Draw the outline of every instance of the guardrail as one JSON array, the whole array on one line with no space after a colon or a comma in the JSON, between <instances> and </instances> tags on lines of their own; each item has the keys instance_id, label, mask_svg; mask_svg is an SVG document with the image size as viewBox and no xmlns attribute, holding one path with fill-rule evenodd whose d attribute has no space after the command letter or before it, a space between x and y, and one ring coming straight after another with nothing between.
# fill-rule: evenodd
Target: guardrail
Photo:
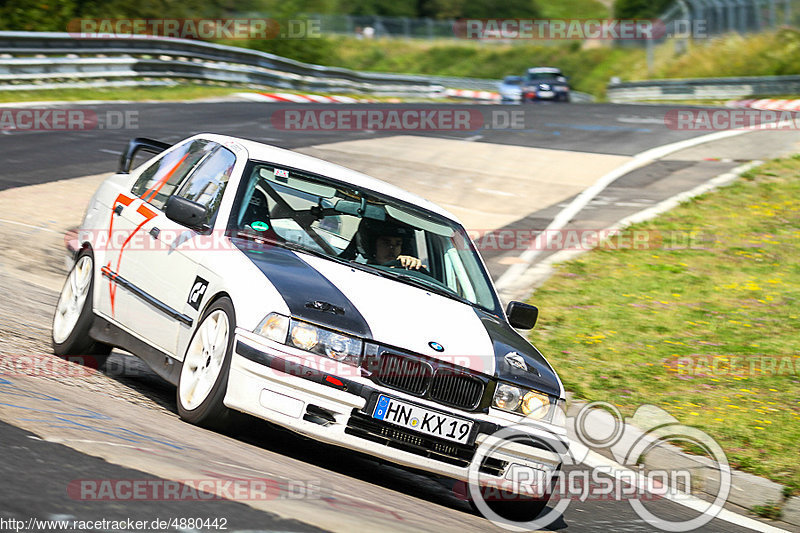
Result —
<instances>
[{"instance_id":1,"label":"guardrail","mask_svg":"<svg viewBox=\"0 0 800 533\"><path fill-rule=\"evenodd\" d=\"M0 32L0 88L10 90L26 81L52 82L56 80L130 80L151 78L170 79L178 78L300 90L332 91L396 95L441 93L445 87L480 90L496 90L498 80L455 78L363 72L304 63L265 52L184 39L144 36L80 39L64 33L16 32ZM22 86L27 89L36 87L28 82Z\"/></svg>"},{"instance_id":2,"label":"guardrail","mask_svg":"<svg viewBox=\"0 0 800 533\"><path fill-rule=\"evenodd\" d=\"M60 86L87 87L146 85L162 85L185 79L305 91L364 93L391 96L443 96L445 88L481 91L496 91L500 80L396 74L367 72L309 64L260 51L183 39L136 35L112 38L76 38L67 33L29 32L0 32L0 90L22 90L49 89ZM580 93L573 93L575 101L591 101L593 97Z\"/></svg>"},{"instance_id":3,"label":"guardrail","mask_svg":"<svg viewBox=\"0 0 800 533\"><path fill-rule=\"evenodd\" d=\"M693 100L743 98L753 96L800 94L800 76L765 76L763 77L744 77L689 79L670 79L615 83L607 85L607 97L609 101L616 103L653 100Z\"/></svg>"}]
</instances>

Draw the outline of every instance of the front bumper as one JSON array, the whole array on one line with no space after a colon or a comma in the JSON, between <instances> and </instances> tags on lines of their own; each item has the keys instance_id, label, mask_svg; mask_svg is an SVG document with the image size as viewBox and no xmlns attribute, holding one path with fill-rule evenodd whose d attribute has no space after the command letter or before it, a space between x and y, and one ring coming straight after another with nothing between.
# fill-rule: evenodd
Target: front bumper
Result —
<instances>
[{"instance_id":1,"label":"front bumper","mask_svg":"<svg viewBox=\"0 0 800 533\"><path fill-rule=\"evenodd\" d=\"M347 448L407 467L463 481L469 481L469 467L476 449L484 443L493 445L480 466L480 483L512 492L524 492L526 488L518 486L512 471L518 468L529 468L541 479L549 480L559 467L568 447L565 431L550 425L515 424L489 413L461 411L381 386L360 375L358 369L348 366L348 377L327 372L308 364L299 364L291 348L272 342L242 330L237 331L227 391L224 401L226 406L261 418L317 440ZM471 442L463 445L376 420L370 414L379 393L474 421L478 428ZM515 439L498 441L491 436L497 431L513 425ZM305 362L314 360L303 354Z\"/></svg>"}]
</instances>

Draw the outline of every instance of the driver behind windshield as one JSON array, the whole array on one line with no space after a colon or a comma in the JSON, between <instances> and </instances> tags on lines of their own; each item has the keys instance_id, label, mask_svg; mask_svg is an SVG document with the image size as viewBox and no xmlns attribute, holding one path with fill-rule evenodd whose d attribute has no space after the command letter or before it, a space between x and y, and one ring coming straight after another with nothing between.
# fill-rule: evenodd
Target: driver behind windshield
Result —
<instances>
[{"instance_id":1,"label":"driver behind windshield","mask_svg":"<svg viewBox=\"0 0 800 533\"><path fill-rule=\"evenodd\" d=\"M414 233L413 229L386 222L382 222L364 219L357 235L359 253L366 258L368 264L377 264L387 266L400 266L406 269L419 270L422 266L422 261L411 254Z\"/></svg>"}]
</instances>

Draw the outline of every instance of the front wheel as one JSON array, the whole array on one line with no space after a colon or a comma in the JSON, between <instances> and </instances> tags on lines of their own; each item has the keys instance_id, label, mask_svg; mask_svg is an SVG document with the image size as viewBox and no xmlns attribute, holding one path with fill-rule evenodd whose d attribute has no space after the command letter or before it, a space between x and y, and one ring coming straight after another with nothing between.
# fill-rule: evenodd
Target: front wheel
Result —
<instances>
[{"instance_id":1,"label":"front wheel","mask_svg":"<svg viewBox=\"0 0 800 533\"><path fill-rule=\"evenodd\" d=\"M91 356L92 360L84 362L95 368L102 366L111 350L111 346L94 341L89 335L94 318L92 307L94 271L93 256L90 250L84 250L78 256L66 280L59 297L54 314L51 339L54 354L62 357L73 356Z\"/></svg>"},{"instance_id":2,"label":"front wheel","mask_svg":"<svg viewBox=\"0 0 800 533\"><path fill-rule=\"evenodd\" d=\"M193 424L218 429L222 429L230 416L230 410L224 406L223 401L227 388L234 339L235 317L233 305L229 298L223 297L214 302L204 314L200 323L193 335L184 358L177 393L177 402L178 412L181 418Z\"/></svg>"},{"instance_id":3,"label":"front wheel","mask_svg":"<svg viewBox=\"0 0 800 533\"><path fill-rule=\"evenodd\" d=\"M547 506L550 497L549 493L539 498L531 498L499 490L494 490L484 501L490 510L498 515L503 519L521 523L530 522L540 516ZM481 514L483 514L470 495L468 502L473 510Z\"/></svg>"}]
</instances>

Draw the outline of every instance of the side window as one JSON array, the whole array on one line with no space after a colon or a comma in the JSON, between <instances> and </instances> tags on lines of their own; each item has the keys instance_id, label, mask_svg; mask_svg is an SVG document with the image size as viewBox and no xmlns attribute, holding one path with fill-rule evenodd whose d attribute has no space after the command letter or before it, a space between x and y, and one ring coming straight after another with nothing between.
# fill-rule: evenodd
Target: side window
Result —
<instances>
[{"instance_id":1,"label":"side window","mask_svg":"<svg viewBox=\"0 0 800 533\"><path fill-rule=\"evenodd\" d=\"M131 192L161 210L168 199L172 195L176 188L183 180L208 153L211 149L217 145L206 140L196 140L179 147L157 161L144 170L132 188Z\"/></svg>"},{"instance_id":2,"label":"side window","mask_svg":"<svg viewBox=\"0 0 800 533\"><path fill-rule=\"evenodd\" d=\"M210 225L214 219L222 199L225 188L233 170L237 158L232 152L218 145L197 167L186 182L182 185L177 195L188 200L198 203L206 207L208 212L208 218L205 222Z\"/></svg>"}]
</instances>

